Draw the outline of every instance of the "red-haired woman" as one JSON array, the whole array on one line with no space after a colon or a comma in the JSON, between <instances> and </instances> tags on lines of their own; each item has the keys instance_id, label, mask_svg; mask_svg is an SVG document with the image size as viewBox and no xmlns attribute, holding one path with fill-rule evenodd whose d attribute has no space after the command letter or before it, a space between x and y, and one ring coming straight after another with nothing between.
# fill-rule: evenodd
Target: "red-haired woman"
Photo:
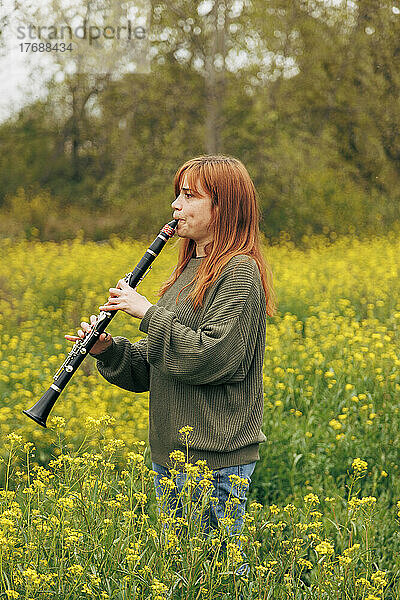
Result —
<instances>
[{"instance_id":1,"label":"red-haired woman","mask_svg":"<svg viewBox=\"0 0 400 600\"><path fill-rule=\"evenodd\" d=\"M177 234L181 239L177 267L159 291L160 299L155 306L121 279L111 291L108 300L101 310L121 310L141 320L139 329L148 336L132 344L125 338L102 334L90 353L97 358L98 371L112 384L134 392L150 391L149 440L157 497L161 498L163 491L162 478L170 476L171 454L174 450L186 451L179 431L186 426L192 429L188 439L189 462L206 461L214 476L212 497L218 497L218 504L211 502L203 518L204 531L218 527L218 521L225 516L228 498L237 497L231 534L240 548L239 532L242 526L248 488L259 453L259 444L267 440L261 430L263 411L263 386L262 371L265 348L266 316L272 316L275 311L271 272L260 251L259 234L259 210L254 185L244 165L237 159L221 156L200 156L185 163L175 174L174 218L178 219ZM177 485L164 508L177 509L176 516L183 515L177 498L187 477L183 471L176 478ZM83 336L89 325L82 322L78 335ZM236 573L248 573L248 565L243 564Z\"/></svg>"}]
</instances>

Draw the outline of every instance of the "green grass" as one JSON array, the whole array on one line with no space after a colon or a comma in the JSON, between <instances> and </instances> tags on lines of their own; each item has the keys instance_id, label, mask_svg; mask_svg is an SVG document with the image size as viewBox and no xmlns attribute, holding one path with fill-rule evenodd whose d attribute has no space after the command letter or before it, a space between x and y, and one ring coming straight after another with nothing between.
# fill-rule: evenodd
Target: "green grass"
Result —
<instances>
[{"instance_id":1,"label":"green grass","mask_svg":"<svg viewBox=\"0 0 400 600\"><path fill-rule=\"evenodd\" d=\"M55 406L48 431L38 427L21 413L41 396L68 352L63 333L71 332L103 302L110 287L141 258L145 246L115 238L108 244L12 242L0 242L0 431L1 446L0 535L0 587L4 597L39 598L237 598L240 588L245 598L399 599L399 518L399 409L400 239L394 232L386 239L376 238L364 243L347 237L328 244L323 238L310 238L302 251L288 243L264 249L273 271L280 312L268 322L264 374L265 409L263 430L266 436L252 482L242 541L252 569L248 581L237 581L234 546L225 557L214 552L224 538L223 529L205 540L190 518L179 536L174 535L175 522L167 521L171 537L163 535L166 515L158 516L147 444L148 394L131 394L110 385L100 377L91 358L87 358ZM175 265L176 251L173 241L158 258L139 291L155 303L156 291ZM137 321L121 313L111 322L110 331L133 340L141 337ZM355 471L352 463L357 457L367 463L366 469ZM190 512L190 480L185 504Z\"/></svg>"}]
</instances>

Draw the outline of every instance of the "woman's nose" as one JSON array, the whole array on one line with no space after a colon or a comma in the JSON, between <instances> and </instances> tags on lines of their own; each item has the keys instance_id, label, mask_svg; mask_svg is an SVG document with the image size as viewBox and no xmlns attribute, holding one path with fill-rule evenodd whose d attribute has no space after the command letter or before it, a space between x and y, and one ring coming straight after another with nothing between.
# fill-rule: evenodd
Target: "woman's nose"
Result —
<instances>
[{"instance_id":1,"label":"woman's nose","mask_svg":"<svg viewBox=\"0 0 400 600\"><path fill-rule=\"evenodd\" d=\"M179 201L179 196L171 203L172 208L179 210L181 210L181 203Z\"/></svg>"}]
</instances>

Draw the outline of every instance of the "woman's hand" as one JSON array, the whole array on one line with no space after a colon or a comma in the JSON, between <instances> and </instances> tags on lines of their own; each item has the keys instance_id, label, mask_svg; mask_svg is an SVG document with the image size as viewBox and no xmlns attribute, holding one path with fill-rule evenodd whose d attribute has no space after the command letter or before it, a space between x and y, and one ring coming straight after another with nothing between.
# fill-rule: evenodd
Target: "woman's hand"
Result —
<instances>
[{"instance_id":1,"label":"woman's hand","mask_svg":"<svg viewBox=\"0 0 400 600\"><path fill-rule=\"evenodd\" d=\"M109 288L110 295L106 304L98 308L101 310L106 311L121 310L134 317L142 319L147 311L152 305L147 299L147 298L141 295L127 283L124 279L118 281L116 288Z\"/></svg>"},{"instance_id":2,"label":"woman's hand","mask_svg":"<svg viewBox=\"0 0 400 600\"><path fill-rule=\"evenodd\" d=\"M108 333L102 333L96 342L90 350L90 354L94 355L99 354L108 348L112 343L112 336ZM65 338L71 341L75 342L86 335L84 333L90 331L91 327L88 322L81 322L81 329L78 330L78 336L66 335L65 334ZM97 317L95 315L91 315L90 319L92 326L95 322Z\"/></svg>"}]
</instances>

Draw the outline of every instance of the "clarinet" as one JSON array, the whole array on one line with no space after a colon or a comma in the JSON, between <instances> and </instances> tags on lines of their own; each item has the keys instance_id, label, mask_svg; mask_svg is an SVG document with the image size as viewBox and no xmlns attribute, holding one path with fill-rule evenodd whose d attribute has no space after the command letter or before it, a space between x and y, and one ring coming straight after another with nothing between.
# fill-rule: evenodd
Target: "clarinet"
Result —
<instances>
[{"instance_id":1,"label":"clarinet","mask_svg":"<svg viewBox=\"0 0 400 600\"><path fill-rule=\"evenodd\" d=\"M115 315L117 311L101 311L96 320L84 337L76 341L72 349L61 366L53 377L53 382L36 404L29 409L22 412L40 425L46 428L46 420L56 401L76 371L100 336L105 330ZM125 280L133 289L147 275L151 268L151 264L158 255L168 240L174 235L178 220L174 219L165 225L145 253L132 272L125 275Z\"/></svg>"}]
</instances>

